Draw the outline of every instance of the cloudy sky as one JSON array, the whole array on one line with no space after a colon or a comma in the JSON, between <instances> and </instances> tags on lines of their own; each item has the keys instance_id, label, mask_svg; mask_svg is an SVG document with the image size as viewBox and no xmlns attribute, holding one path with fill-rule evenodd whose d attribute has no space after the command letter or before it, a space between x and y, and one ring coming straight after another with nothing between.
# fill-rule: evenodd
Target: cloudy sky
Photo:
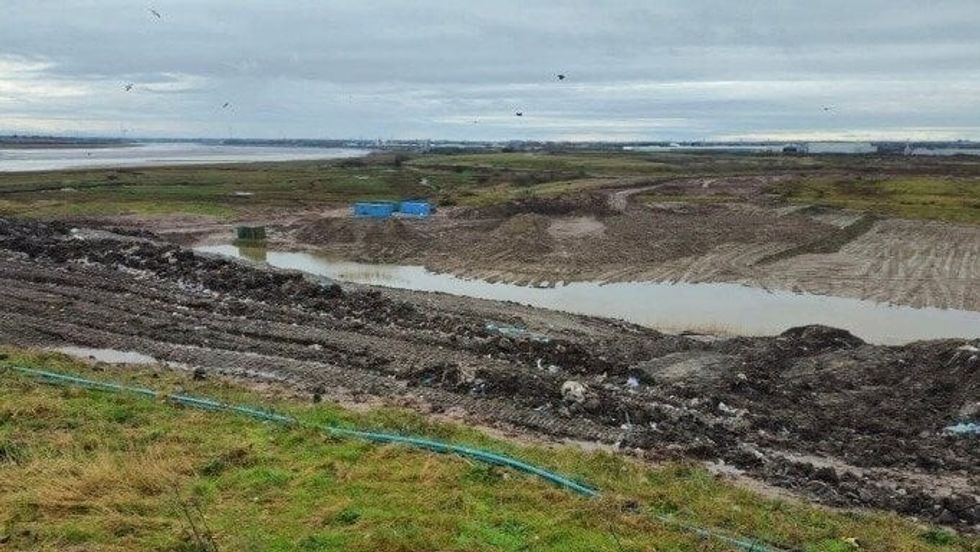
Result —
<instances>
[{"instance_id":1,"label":"cloudy sky","mask_svg":"<svg viewBox=\"0 0 980 552\"><path fill-rule=\"evenodd\" d=\"M650 140L800 138L980 139L980 1L976 0L438 0L0 0L0 132L149 136L236 137Z\"/></svg>"}]
</instances>

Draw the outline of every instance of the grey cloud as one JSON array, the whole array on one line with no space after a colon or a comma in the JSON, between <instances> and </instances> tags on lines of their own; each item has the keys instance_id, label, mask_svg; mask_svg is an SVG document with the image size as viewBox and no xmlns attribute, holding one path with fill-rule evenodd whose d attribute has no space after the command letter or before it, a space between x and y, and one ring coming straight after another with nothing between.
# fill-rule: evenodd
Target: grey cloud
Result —
<instances>
[{"instance_id":1,"label":"grey cloud","mask_svg":"<svg viewBox=\"0 0 980 552\"><path fill-rule=\"evenodd\" d=\"M156 0L146 4L129 0L4 0L0 5L0 131L58 130L99 133L124 129L134 134L279 137L436 137L478 139L608 137L612 139L677 139L773 135L872 135L896 137L975 137L980 107L980 5L973 0L772 2L767 0L565 1L305 0ZM226 113L217 108L227 100L236 107ZM132 94L121 90L125 82L137 83ZM558 71L570 75L562 84L554 81ZM517 108L527 112L520 120L510 117Z\"/></svg>"}]
</instances>

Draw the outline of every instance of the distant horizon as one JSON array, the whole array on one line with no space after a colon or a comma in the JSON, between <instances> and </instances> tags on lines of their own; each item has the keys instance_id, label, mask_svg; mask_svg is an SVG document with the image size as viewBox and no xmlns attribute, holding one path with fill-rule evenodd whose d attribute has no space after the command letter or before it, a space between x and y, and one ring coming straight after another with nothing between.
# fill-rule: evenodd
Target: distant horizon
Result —
<instances>
[{"instance_id":1,"label":"distant horizon","mask_svg":"<svg viewBox=\"0 0 980 552\"><path fill-rule=\"evenodd\" d=\"M890 143L941 144L955 143L980 145L980 140L964 138L923 140L908 139L788 138L769 138L726 140L706 139L681 140L653 139L626 140L622 139L568 140L502 139L461 139L430 137L388 138L340 137L278 137L274 138L260 137L131 136L86 134L30 134L13 132L7 133L0 131L0 141L16 138L25 139L77 140L81 141L156 142L226 142L230 141L253 142L395 142L471 143L475 144L486 143L502 144L511 143L593 144L785 144L823 142L854 143Z\"/></svg>"}]
</instances>

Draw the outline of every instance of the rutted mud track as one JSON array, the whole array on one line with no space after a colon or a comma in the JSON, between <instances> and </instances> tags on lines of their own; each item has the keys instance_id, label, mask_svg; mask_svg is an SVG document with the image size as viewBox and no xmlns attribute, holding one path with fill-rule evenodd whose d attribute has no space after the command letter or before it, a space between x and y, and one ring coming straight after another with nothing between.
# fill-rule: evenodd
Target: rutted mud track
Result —
<instances>
[{"instance_id":1,"label":"rutted mud track","mask_svg":"<svg viewBox=\"0 0 980 552\"><path fill-rule=\"evenodd\" d=\"M980 341L932 341L897 347L870 346L843 331L819 327L796 328L776 337L708 341L667 335L628 324L481 301L410 292L384 293L370 289L322 284L293 273L267 270L194 254L177 246L102 233L0 219L0 339L22 345L75 345L133 350L218 373L258 380L275 380L303 393L349 398L373 396L428 411L452 411L478 422L517 428L544 435L610 443L652 459L682 457L724 463L749 475L829 504L883 508L973 530L980 529L980 455L975 437L943 434L945 425L980 416ZM486 323L528 328L502 335Z\"/></svg>"}]
</instances>

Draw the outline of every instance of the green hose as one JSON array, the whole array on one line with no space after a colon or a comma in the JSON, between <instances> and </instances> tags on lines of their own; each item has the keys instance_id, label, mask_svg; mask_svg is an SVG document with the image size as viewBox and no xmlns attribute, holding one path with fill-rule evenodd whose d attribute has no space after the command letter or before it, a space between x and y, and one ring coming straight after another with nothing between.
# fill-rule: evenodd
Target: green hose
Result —
<instances>
[{"instance_id":1,"label":"green hose","mask_svg":"<svg viewBox=\"0 0 980 552\"><path fill-rule=\"evenodd\" d=\"M513 469L517 471L533 475L583 496L595 497L598 491L561 475L510 457L468 447L450 444L433 440L381 432L366 431L306 423L295 418L246 406L228 404L210 399L178 394L167 394L145 388L98 381L59 373L13 366L14 370L48 383L69 384L115 392L128 392L151 398L162 398L187 406L208 410L230 412L282 425L311 428L340 436L364 439L372 442L402 444L439 453L450 453L489 464Z\"/></svg>"},{"instance_id":2,"label":"green hose","mask_svg":"<svg viewBox=\"0 0 980 552\"><path fill-rule=\"evenodd\" d=\"M176 403L205 410L229 412L281 425L316 429L333 435L364 439L372 442L402 444L439 453L450 453L492 465L504 467L535 476L585 497L594 497L600 494L597 490L556 473L507 456L473 448L422 438L406 436L389 433L351 429L308 423L292 417L252 407L225 403L211 399L178 394L168 394L146 388L99 381L61 373L15 366L9 366L13 370L32 377L46 383L60 385L74 385L113 392L131 393L150 398L169 400ZM729 536L712 529L686 523L665 515L655 515L654 519L660 522L705 538L713 538L747 552L781 552L780 549L742 538Z\"/></svg>"}]
</instances>

